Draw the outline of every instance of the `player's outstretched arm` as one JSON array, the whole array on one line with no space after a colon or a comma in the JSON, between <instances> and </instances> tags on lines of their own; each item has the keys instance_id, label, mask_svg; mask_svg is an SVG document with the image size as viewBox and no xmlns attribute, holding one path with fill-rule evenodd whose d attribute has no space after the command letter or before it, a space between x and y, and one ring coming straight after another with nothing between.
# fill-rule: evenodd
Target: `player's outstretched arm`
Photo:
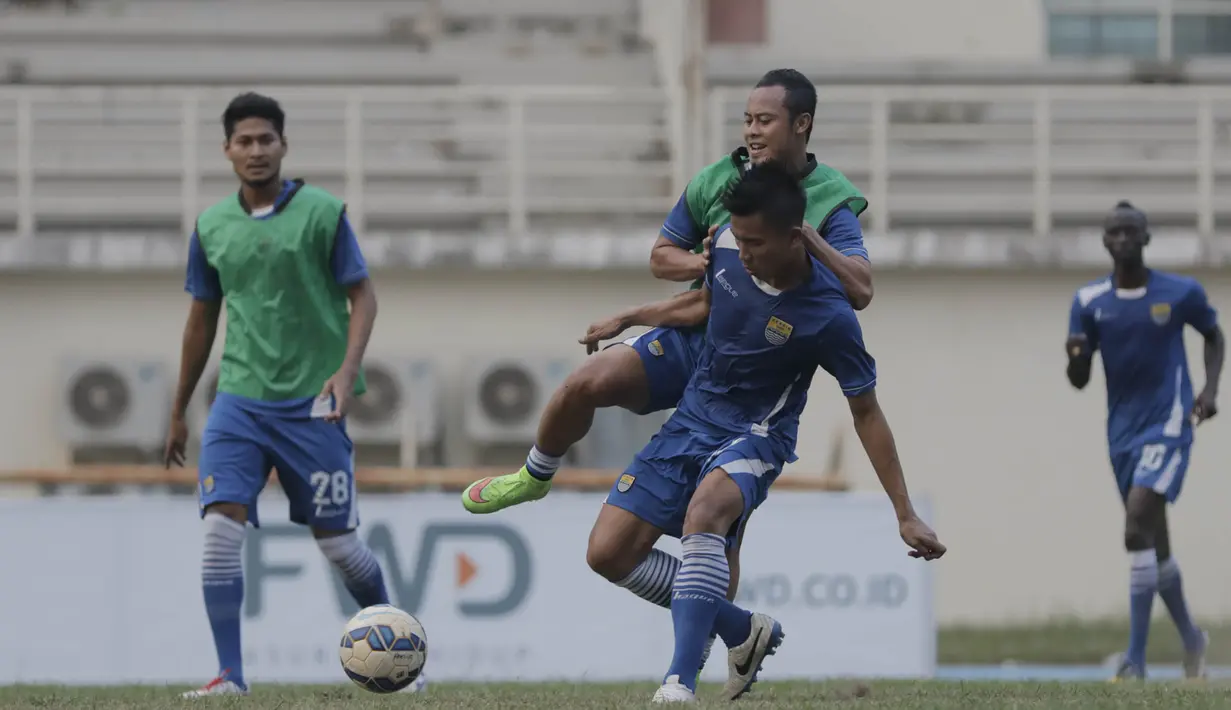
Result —
<instances>
[{"instance_id":1,"label":"player's outstretched arm","mask_svg":"<svg viewBox=\"0 0 1231 710\"><path fill-rule=\"evenodd\" d=\"M591 324L579 342L587 347L587 354L599 350L599 343L614 338L629 328L637 326L654 327L691 327L700 325L707 320L710 309L710 291L707 286L678 294L668 299L636 307Z\"/></svg>"},{"instance_id":2,"label":"player's outstretched arm","mask_svg":"<svg viewBox=\"0 0 1231 710\"><path fill-rule=\"evenodd\" d=\"M873 297L872 271L870 262L864 256L856 254L844 254L828 242L814 227L804 224L804 241L807 251L837 276L845 289L848 299L855 310L862 310L869 305ZM858 235L858 218L848 211L851 220L855 223L853 228ZM863 239L860 233L857 239Z\"/></svg>"},{"instance_id":3,"label":"player's outstretched arm","mask_svg":"<svg viewBox=\"0 0 1231 710\"><path fill-rule=\"evenodd\" d=\"M874 388L848 399L856 431L882 486L890 499L897 517L902 538L911 548L911 556L929 560L937 559L946 553L946 547L940 543L935 534L917 515L910 498L893 435L886 418L879 405Z\"/></svg>"},{"instance_id":4,"label":"player's outstretched arm","mask_svg":"<svg viewBox=\"0 0 1231 710\"><path fill-rule=\"evenodd\" d=\"M665 236L660 235L652 248L650 260L650 272L655 278L676 282L689 282L703 277L708 265L709 253L696 253L681 246Z\"/></svg>"}]
</instances>

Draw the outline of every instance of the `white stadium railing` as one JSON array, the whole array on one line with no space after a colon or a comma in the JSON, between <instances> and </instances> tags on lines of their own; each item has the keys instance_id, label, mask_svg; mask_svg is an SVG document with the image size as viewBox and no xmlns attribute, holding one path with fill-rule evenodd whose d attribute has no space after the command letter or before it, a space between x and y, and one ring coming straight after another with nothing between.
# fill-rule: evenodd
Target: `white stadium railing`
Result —
<instances>
[{"instance_id":1,"label":"white stadium railing","mask_svg":"<svg viewBox=\"0 0 1231 710\"><path fill-rule=\"evenodd\" d=\"M392 234L439 230L531 235L545 229L644 227L661 219L679 194L677 168L692 169L738 146L745 90L714 89L702 126L686 126L664 91L598 87L271 88L288 111L288 174L307 178L344 196L359 227ZM812 145L822 160L845 171L871 197L867 226L874 234L909 229L1001 231L1046 239L1058 232L1093 225L1120 198L1139 203L1162 229L1186 230L1210 238L1231 216L1231 89L1208 87L898 87L822 88ZM199 209L235 188L222 151L221 110L236 91L211 88L85 88L9 87L0 89L0 229L28 237L62 229L188 231ZM678 155L683 131L704 131L708 155Z\"/></svg>"}]
</instances>

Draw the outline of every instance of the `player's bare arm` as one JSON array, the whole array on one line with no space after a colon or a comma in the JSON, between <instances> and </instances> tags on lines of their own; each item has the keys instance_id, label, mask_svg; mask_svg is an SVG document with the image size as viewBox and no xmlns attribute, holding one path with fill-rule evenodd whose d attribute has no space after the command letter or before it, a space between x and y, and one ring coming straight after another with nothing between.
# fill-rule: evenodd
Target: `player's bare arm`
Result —
<instances>
[{"instance_id":1,"label":"player's bare arm","mask_svg":"<svg viewBox=\"0 0 1231 710\"><path fill-rule=\"evenodd\" d=\"M216 334L222 301L193 299L183 334L180 368L168 437L164 454L164 465L168 467L173 464L182 466L184 462L186 441L188 436L185 416L188 405L206 367Z\"/></svg>"},{"instance_id":2,"label":"player's bare arm","mask_svg":"<svg viewBox=\"0 0 1231 710\"><path fill-rule=\"evenodd\" d=\"M1208 332L1203 334L1204 339L1203 356L1206 378L1206 385L1195 400L1192 415L1195 425L1216 416L1218 410L1216 402L1222 369L1225 357L1225 337L1220 327L1215 326Z\"/></svg>"},{"instance_id":3,"label":"player's bare arm","mask_svg":"<svg viewBox=\"0 0 1231 710\"><path fill-rule=\"evenodd\" d=\"M709 252L695 253L679 246L661 234L651 250L650 269L653 276L659 279L676 282L689 282L703 277L709 262Z\"/></svg>"},{"instance_id":4,"label":"player's bare arm","mask_svg":"<svg viewBox=\"0 0 1231 710\"><path fill-rule=\"evenodd\" d=\"M325 420L338 421L346 415L353 392L356 379L373 329L377 311L377 302L374 286L370 278L366 278L348 287L348 299L350 303L351 314L348 330L347 351L342 365L336 374L325 383L320 396L324 398L333 395L335 404L333 411L326 415Z\"/></svg>"},{"instance_id":5,"label":"player's bare arm","mask_svg":"<svg viewBox=\"0 0 1231 710\"><path fill-rule=\"evenodd\" d=\"M636 307L591 324L579 342L587 347L587 354L597 351L601 342L615 337L634 326L657 327L697 327L706 321L710 310L710 292L707 286L678 294L668 299Z\"/></svg>"},{"instance_id":6,"label":"player's bare arm","mask_svg":"<svg viewBox=\"0 0 1231 710\"><path fill-rule=\"evenodd\" d=\"M911 502L893 435L886 418L878 403L874 389L863 394L848 399L856 431L875 471L894 508L902 538L912 549L909 554L913 557L934 561L944 555L946 550L930 527L919 518Z\"/></svg>"},{"instance_id":7,"label":"player's bare arm","mask_svg":"<svg viewBox=\"0 0 1231 710\"><path fill-rule=\"evenodd\" d=\"M804 242L807 252L836 274L842 284L854 310L862 310L869 305L873 297L872 270L868 260L858 255L844 255L827 242L814 227L805 223L803 226Z\"/></svg>"},{"instance_id":8,"label":"player's bare arm","mask_svg":"<svg viewBox=\"0 0 1231 710\"><path fill-rule=\"evenodd\" d=\"M1065 346L1068 357L1068 364L1066 370L1066 375L1071 385L1078 390L1083 389L1090 381L1093 354L1085 334L1078 333L1070 335L1066 342Z\"/></svg>"}]
</instances>

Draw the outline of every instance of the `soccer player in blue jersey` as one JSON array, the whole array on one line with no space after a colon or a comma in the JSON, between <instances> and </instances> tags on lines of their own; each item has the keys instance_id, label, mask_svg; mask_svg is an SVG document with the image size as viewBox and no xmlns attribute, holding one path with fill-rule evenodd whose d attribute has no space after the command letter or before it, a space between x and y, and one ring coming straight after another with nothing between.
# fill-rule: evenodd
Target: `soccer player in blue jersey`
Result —
<instances>
[{"instance_id":1,"label":"soccer player in blue jersey","mask_svg":"<svg viewBox=\"0 0 1231 710\"><path fill-rule=\"evenodd\" d=\"M740 697L750 688L765 657L773 653L784 637L781 625L770 617L742 610L727 600L729 569L726 552L749 514L761 504L785 464L793 461L799 421L815 371L820 366L837 380L853 414L855 428L891 501L911 555L931 561L947 551L913 509L890 428L875 398L875 362L864 348L860 326L840 281L805 250L802 230L807 200L794 172L772 162L752 167L722 197L731 222L717 230L703 288L593 324L581 341L590 348L632 326L689 327L708 321L707 335L696 369L675 412L614 485L591 533L591 549L625 549L623 577L645 592L670 597L676 651L654 702L692 702L707 637L714 630L729 648L729 678L724 693L729 700ZM681 537L684 559L672 579L660 574L669 556L652 547L662 534Z\"/></svg>"},{"instance_id":2,"label":"soccer player in blue jersey","mask_svg":"<svg viewBox=\"0 0 1231 710\"><path fill-rule=\"evenodd\" d=\"M680 282L691 281L699 289L710 257L702 244L710 228L729 221L721 199L726 186L751 165L771 159L789 167L807 195L804 235L809 252L837 276L855 309L865 308L872 299L871 269L858 217L867 207L868 202L841 172L819 162L808 150L817 103L816 87L802 74L794 69L776 69L765 74L750 94L744 113L743 146L702 169L694 176L665 221L651 252L651 271L656 278ZM641 415L675 408L692 374L697 356L705 341L705 324L689 328L657 328L602 350L579 366L554 393L541 416L536 441L521 469L511 474L478 480L464 491L461 502L471 513L486 514L545 497L564 454L589 432L597 408L619 406ZM594 550L590 553L590 565L607 576L622 568L622 549ZM730 551L732 598L738 583L738 539ZM666 607L670 599L661 595L646 595L629 579L626 588L653 603ZM665 558L660 573L671 579L679 560Z\"/></svg>"},{"instance_id":3,"label":"soccer player in blue jersey","mask_svg":"<svg viewBox=\"0 0 1231 710\"><path fill-rule=\"evenodd\" d=\"M239 191L202 212L190 240L186 288L193 298L183 337L181 366L165 454L165 465L183 465L186 436L185 411L208 360L223 304L227 312L227 326L217 394L204 429L198 468L200 509L204 522L203 593L220 665L216 679L184 696L248 695L242 667L240 616L243 597L242 549L247 523L258 525L257 498L273 468L289 501L291 521L308 526L323 554L341 574L346 587L361 607L388 602L381 568L368 546L359 538L352 444L346 432L347 403L365 390L360 366L376 315L376 295L342 201L318 188L281 178L281 164L287 150L284 112L273 98L248 93L234 99L223 112L224 151L240 181Z\"/></svg>"},{"instance_id":4,"label":"soccer player in blue jersey","mask_svg":"<svg viewBox=\"0 0 1231 710\"><path fill-rule=\"evenodd\" d=\"M1116 679L1142 679L1153 600L1158 593L1181 634L1186 653L1183 666L1186 678L1203 677L1208 636L1193 623L1183 593L1179 568L1170 548L1165 507L1178 499L1189 463L1194 426L1217 414L1216 398L1225 351L1224 337L1203 286L1193 278L1146 268L1142 252L1150 240L1146 215L1128 202L1119 202L1105 220L1103 241L1114 262L1111 274L1078 289L1072 304L1066 350L1068 357L1067 378L1079 391L1089 383L1094 352L1101 352L1106 382L1108 407L1107 430L1110 460L1126 513L1124 544L1130 558L1130 633L1128 649L1116 673ZM1194 397L1183 339L1184 326L1193 326L1204 338L1205 388Z\"/></svg>"}]
</instances>

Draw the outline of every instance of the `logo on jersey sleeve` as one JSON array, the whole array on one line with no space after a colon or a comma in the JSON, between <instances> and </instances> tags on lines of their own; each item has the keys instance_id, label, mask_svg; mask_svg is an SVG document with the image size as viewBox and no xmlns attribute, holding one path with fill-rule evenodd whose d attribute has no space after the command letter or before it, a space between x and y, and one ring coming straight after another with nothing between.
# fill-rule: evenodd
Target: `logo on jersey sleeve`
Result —
<instances>
[{"instance_id":1,"label":"logo on jersey sleeve","mask_svg":"<svg viewBox=\"0 0 1231 710\"><path fill-rule=\"evenodd\" d=\"M635 476L625 473L620 476L617 483L617 491L621 493L629 492L635 481Z\"/></svg>"},{"instance_id":2,"label":"logo on jersey sleeve","mask_svg":"<svg viewBox=\"0 0 1231 710\"><path fill-rule=\"evenodd\" d=\"M776 317L771 317L765 329L764 334L768 342L775 346L779 346L785 344L793 331L792 325Z\"/></svg>"},{"instance_id":3,"label":"logo on jersey sleeve","mask_svg":"<svg viewBox=\"0 0 1231 710\"><path fill-rule=\"evenodd\" d=\"M1167 324L1170 320L1172 308L1169 303L1156 303L1151 305L1150 311L1151 320L1157 325L1161 326Z\"/></svg>"},{"instance_id":4,"label":"logo on jersey sleeve","mask_svg":"<svg viewBox=\"0 0 1231 710\"><path fill-rule=\"evenodd\" d=\"M664 354L664 350L659 340L656 339L650 342L647 346L647 350L654 355L659 357Z\"/></svg>"}]
</instances>

